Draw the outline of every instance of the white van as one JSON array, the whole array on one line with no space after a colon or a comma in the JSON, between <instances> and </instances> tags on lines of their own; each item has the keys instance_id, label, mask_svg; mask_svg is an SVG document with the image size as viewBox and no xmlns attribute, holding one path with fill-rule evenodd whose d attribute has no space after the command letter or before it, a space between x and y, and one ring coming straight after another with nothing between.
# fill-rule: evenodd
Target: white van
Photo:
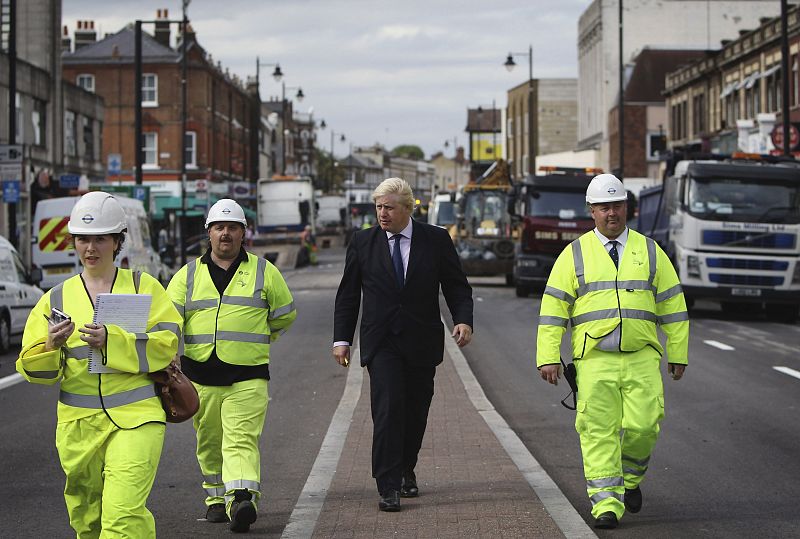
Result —
<instances>
[{"instance_id":1,"label":"white van","mask_svg":"<svg viewBox=\"0 0 800 539\"><path fill-rule=\"evenodd\" d=\"M43 294L42 290L33 284L35 276L31 276L25 268L15 248L6 238L0 236L0 353L4 353L9 350L11 339L22 335L29 313Z\"/></svg>"},{"instance_id":2,"label":"white van","mask_svg":"<svg viewBox=\"0 0 800 539\"><path fill-rule=\"evenodd\" d=\"M47 290L81 271L80 262L73 248L67 226L72 208L80 197L65 197L43 200L37 203L34 215L34 221L32 257L34 267L42 268L41 288ZM126 213L128 228L122 249L115 262L117 266L146 272L157 278L164 284L172 277L169 268L162 263L159 255L151 242L148 216L141 201L114 194Z\"/></svg>"}]
</instances>

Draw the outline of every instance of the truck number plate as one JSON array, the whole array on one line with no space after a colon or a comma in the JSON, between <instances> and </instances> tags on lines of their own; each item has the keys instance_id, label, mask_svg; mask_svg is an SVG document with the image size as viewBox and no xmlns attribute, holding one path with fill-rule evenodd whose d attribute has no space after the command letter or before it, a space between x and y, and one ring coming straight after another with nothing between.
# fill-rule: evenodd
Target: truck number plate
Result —
<instances>
[{"instance_id":1,"label":"truck number plate","mask_svg":"<svg viewBox=\"0 0 800 539\"><path fill-rule=\"evenodd\" d=\"M731 295L736 296L761 296L761 289L753 288L731 288Z\"/></svg>"}]
</instances>

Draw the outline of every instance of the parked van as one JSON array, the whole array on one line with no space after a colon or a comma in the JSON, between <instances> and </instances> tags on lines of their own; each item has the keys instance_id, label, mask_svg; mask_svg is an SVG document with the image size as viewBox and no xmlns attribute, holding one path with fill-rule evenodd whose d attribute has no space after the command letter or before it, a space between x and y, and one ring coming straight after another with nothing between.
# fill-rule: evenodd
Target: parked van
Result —
<instances>
[{"instance_id":1,"label":"parked van","mask_svg":"<svg viewBox=\"0 0 800 539\"><path fill-rule=\"evenodd\" d=\"M73 207L80 197L65 197L38 201L34 214L32 259L34 267L41 268L43 277L40 286L47 290L81 271L80 262L73 248L68 229L69 217ZM157 251L152 244L148 216L141 201L118 195L114 195L126 212L128 228L123 247L115 262L117 266L146 272L157 278L163 283L167 283L171 277L170 269L163 264Z\"/></svg>"},{"instance_id":2,"label":"parked van","mask_svg":"<svg viewBox=\"0 0 800 539\"><path fill-rule=\"evenodd\" d=\"M0 354L9 351L11 339L21 336L31 309L35 306L39 299L43 295L43 291L34 284L34 280L38 275L31 275L26 269L13 245L5 238L0 235Z\"/></svg>"}]
</instances>

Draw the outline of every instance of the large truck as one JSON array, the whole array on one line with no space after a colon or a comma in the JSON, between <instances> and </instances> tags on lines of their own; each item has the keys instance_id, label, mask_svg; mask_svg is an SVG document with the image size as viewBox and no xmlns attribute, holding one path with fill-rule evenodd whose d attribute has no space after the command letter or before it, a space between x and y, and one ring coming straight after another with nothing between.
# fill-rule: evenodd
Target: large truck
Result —
<instances>
[{"instance_id":1,"label":"large truck","mask_svg":"<svg viewBox=\"0 0 800 539\"><path fill-rule=\"evenodd\" d=\"M269 179L259 179L257 186L258 205L257 210L257 229L259 236L273 242L297 242L304 229L309 224L312 228L312 233L315 233L315 203L313 183L311 178L306 176L276 176Z\"/></svg>"},{"instance_id":2,"label":"large truck","mask_svg":"<svg viewBox=\"0 0 800 539\"><path fill-rule=\"evenodd\" d=\"M498 160L475 182L464 186L458 205L454 243L463 268L467 275L476 276L504 275L508 284L512 284L514 259L514 246L519 234L516 224L509 210L509 205L514 201L514 188L511 182L507 164L504 160Z\"/></svg>"},{"instance_id":3,"label":"large truck","mask_svg":"<svg viewBox=\"0 0 800 539\"><path fill-rule=\"evenodd\" d=\"M663 185L640 192L639 230L657 240L676 266L689 306L698 298L719 301L724 312L763 306L769 320L795 321L800 311L800 163L772 158L735 154L726 158L683 160L676 163L673 172L665 177Z\"/></svg>"},{"instance_id":4,"label":"large truck","mask_svg":"<svg viewBox=\"0 0 800 539\"><path fill-rule=\"evenodd\" d=\"M523 228L515 249L513 277L517 297L526 297L531 293L544 287L555 260L563 249L572 241L595 226L589 213L585 198L586 190L593 176L603 171L596 169L556 167L548 166L539 168L542 175L528 176L517 190L516 214Z\"/></svg>"}]
</instances>

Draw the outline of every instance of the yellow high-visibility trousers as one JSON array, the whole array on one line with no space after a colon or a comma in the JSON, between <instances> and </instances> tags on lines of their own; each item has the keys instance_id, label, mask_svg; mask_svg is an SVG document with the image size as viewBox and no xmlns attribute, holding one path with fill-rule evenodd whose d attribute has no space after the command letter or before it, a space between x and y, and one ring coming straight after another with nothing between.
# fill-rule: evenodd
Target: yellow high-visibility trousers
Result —
<instances>
[{"instance_id":1,"label":"yellow high-visibility trousers","mask_svg":"<svg viewBox=\"0 0 800 539\"><path fill-rule=\"evenodd\" d=\"M154 518L145 505L153 485L163 446L165 427L163 423L147 423L135 429L125 430L118 429L103 412L70 422L58 423L56 430L56 445L66 478L64 494L70 521L78 539L115 538L156 538Z\"/></svg>"},{"instance_id":2,"label":"yellow high-visibility trousers","mask_svg":"<svg viewBox=\"0 0 800 539\"><path fill-rule=\"evenodd\" d=\"M588 496L592 504L592 515L595 517L610 510L620 519L624 512L624 489L634 489L642 480L659 433L659 424L664 416L663 385L659 367L660 355L651 347L636 352L624 353L594 350L582 359L575 361L578 387L577 409L575 426L580 438Z\"/></svg>"},{"instance_id":3,"label":"yellow high-visibility trousers","mask_svg":"<svg viewBox=\"0 0 800 539\"><path fill-rule=\"evenodd\" d=\"M268 405L268 381L264 379L251 379L228 386L211 386L195 384L200 398L200 408L193 421L197 437L197 458L204 478L203 485L207 495L205 502L207 506L218 503L225 503L228 511L233 500L233 491L241 489L251 491L255 505L260 497L260 458L259 443L263 428Z\"/></svg>"}]
</instances>

